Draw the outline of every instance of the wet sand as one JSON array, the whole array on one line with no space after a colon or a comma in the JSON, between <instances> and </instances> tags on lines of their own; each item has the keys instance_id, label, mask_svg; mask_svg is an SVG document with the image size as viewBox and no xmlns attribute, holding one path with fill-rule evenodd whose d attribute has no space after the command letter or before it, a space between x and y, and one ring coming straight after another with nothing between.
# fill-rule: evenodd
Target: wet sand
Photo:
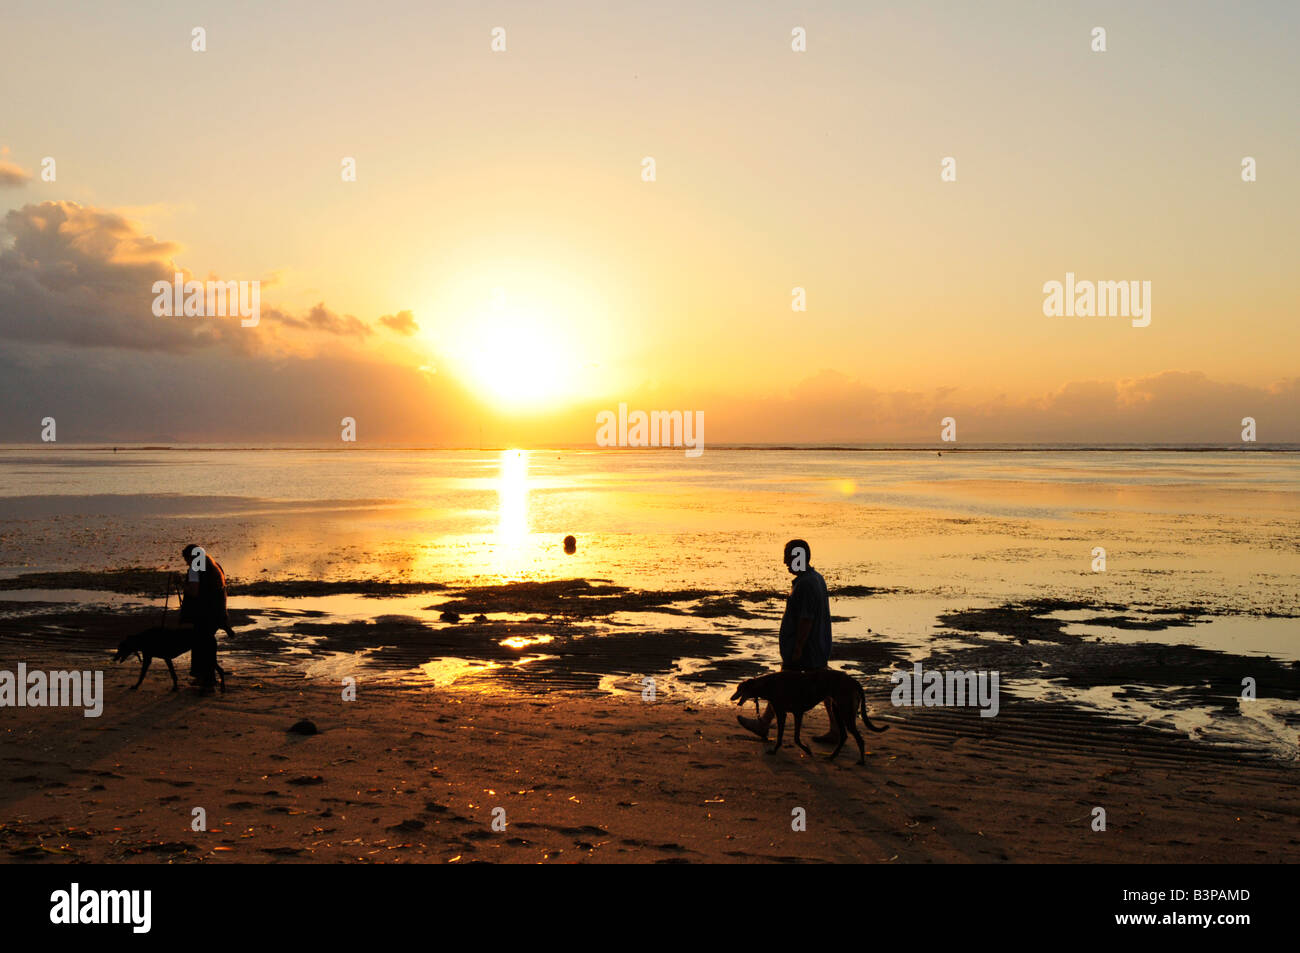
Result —
<instances>
[{"instance_id":1,"label":"wet sand","mask_svg":"<svg viewBox=\"0 0 1300 953\"><path fill-rule=\"evenodd\" d=\"M844 862L1279 862L1300 860L1300 781L1294 769L1164 737L1056 706L1012 703L995 719L980 719L974 711L892 708L878 691L870 704L891 730L869 737L868 765L858 767L848 749L833 763L790 747L772 756L734 723L734 709L692 706L667 697L648 704L638 695L482 693L360 684L356 702L343 702L338 688L291 674L229 675L227 694L170 693L165 675L153 672L139 692L127 691L136 669L122 665L106 675L107 706L98 720L69 709L6 709L0 773L0 859L10 863L91 862ZM207 832L190 829L194 807L207 811ZM1107 810L1107 831L1090 829L1095 806ZM790 829L795 808L806 810L807 831ZM288 730L305 718L319 731L305 736ZM494 808L505 810L505 830L493 830Z\"/></svg>"}]
</instances>

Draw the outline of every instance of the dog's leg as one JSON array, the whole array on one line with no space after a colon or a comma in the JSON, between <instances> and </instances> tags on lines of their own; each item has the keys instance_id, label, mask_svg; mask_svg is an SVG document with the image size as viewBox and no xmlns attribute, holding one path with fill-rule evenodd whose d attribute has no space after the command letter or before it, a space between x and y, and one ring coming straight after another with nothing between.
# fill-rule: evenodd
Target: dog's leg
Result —
<instances>
[{"instance_id":1,"label":"dog's leg","mask_svg":"<svg viewBox=\"0 0 1300 953\"><path fill-rule=\"evenodd\" d=\"M851 710L845 715L843 707L836 702L833 707L834 719L839 736L838 743L828 758L833 761L844 745L848 735L848 730L852 730L856 736L857 732L854 722L855 713Z\"/></svg>"},{"instance_id":2,"label":"dog's leg","mask_svg":"<svg viewBox=\"0 0 1300 953\"><path fill-rule=\"evenodd\" d=\"M857 764L861 765L865 765L865 746L862 736L857 727L855 720L851 717L848 726L858 744L860 752L860 756Z\"/></svg>"},{"instance_id":3,"label":"dog's leg","mask_svg":"<svg viewBox=\"0 0 1300 953\"><path fill-rule=\"evenodd\" d=\"M178 682L176 672L171 659L165 659L166 664L173 683L172 692L178 691Z\"/></svg>"},{"instance_id":4,"label":"dog's leg","mask_svg":"<svg viewBox=\"0 0 1300 953\"><path fill-rule=\"evenodd\" d=\"M218 675L220 682L220 690L223 695L225 691L224 678L224 671L219 664L214 664L214 668Z\"/></svg>"},{"instance_id":5,"label":"dog's leg","mask_svg":"<svg viewBox=\"0 0 1300 953\"><path fill-rule=\"evenodd\" d=\"M143 681L152 661L152 656L142 656L143 660L140 676L135 684L131 686L131 690L137 689Z\"/></svg>"},{"instance_id":6,"label":"dog's leg","mask_svg":"<svg viewBox=\"0 0 1300 953\"><path fill-rule=\"evenodd\" d=\"M776 742L773 748L769 750L768 754L776 754L782 745L786 713L784 709L776 709L776 715L778 731Z\"/></svg>"},{"instance_id":7,"label":"dog's leg","mask_svg":"<svg viewBox=\"0 0 1300 953\"><path fill-rule=\"evenodd\" d=\"M794 739L797 746L806 753L811 756L812 752L801 740L800 736L803 713L796 711L794 715Z\"/></svg>"}]
</instances>

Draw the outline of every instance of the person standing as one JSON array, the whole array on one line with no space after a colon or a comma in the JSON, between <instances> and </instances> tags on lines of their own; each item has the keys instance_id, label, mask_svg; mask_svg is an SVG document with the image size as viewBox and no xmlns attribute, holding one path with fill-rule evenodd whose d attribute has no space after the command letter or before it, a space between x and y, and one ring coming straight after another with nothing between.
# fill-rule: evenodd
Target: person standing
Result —
<instances>
[{"instance_id":1,"label":"person standing","mask_svg":"<svg viewBox=\"0 0 1300 953\"><path fill-rule=\"evenodd\" d=\"M216 633L218 629L230 630L227 612L226 577L220 565L196 544L188 544L181 551L188 567L183 585L180 618L182 624L188 623L194 626L196 634L191 654L191 677L198 681L202 691L210 691L214 685L217 650Z\"/></svg>"}]
</instances>

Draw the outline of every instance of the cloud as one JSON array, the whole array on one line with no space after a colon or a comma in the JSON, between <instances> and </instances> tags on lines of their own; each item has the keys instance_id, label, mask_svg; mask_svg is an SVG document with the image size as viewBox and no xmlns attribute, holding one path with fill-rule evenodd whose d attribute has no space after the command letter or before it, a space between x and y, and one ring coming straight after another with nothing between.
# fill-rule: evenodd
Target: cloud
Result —
<instances>
[{"instance_id":1,"label":"cloud","mask_svg":"<svg viewBox=\"0 0 1300 953\"><path fill-rule=\"evenodd\" d=\"M237 317L156 316L153 311L155 281L171 282L178 272L188 280L197 277L174 261L182 246L143 232L137 224L118 212L86 207L70 201L49 201L8 211L2 226L12 241L0 247L0 339L86 347L112 347L181 354L217 348L241 355L310 353L314 336L368 338L374 329L356 316L336 313L321 302L300 315L262 303L260 324L244 328Z\"/></svg>"},{"instance_id":2,"label":"cloud","mask_svg":"<svg viewBox=\"0 0 1300 953\"><path fill-rule=\"evenodd\" d=\"M41 419L52 415L57 421L59 444L152 442L283 442L346 446L340 441L342 417L355 417L362 443L406 441L429 444L476 445L479 416L474 400L454 379L344 353L331 357L244 358L216 351L179 354L102 349L77 351L33 345L0 349L0 441L40 444Z\"/></svg>"},{"instance_id":3,"label":"cloud","mask_svg":"<svg viewBox=\"0 0 1300 953\"><path fill-rule=\"evenodd\" d=\"M393 315L386 315L379 318L380 323L397 333L407 336L415 334L419 329L419 325L415 322L412 311L403 310Z\"/></svg>"},{"instance_id":4,"label":"cloud","mask_svg":"<svg viewBox=\"0 0 1300 953\"><path fill-rule=\"evenodd\" d=\"M0 251L0 337L22 341L69 344L81 347L113 347L184 352L228 341L232 322L222 319L159 319L152 314L153 282L170 279L179 269L172 258L180 246L140 232L130 221L114 212L84 207L73 202L51 201L8 211L3 226L13 242Z\"/></svg>"},{"instance_id":5,"label":"cloud","mask_svg":"<svg viewBox=\"0 0 1300 953\"><path fill-rule=\"evenodd\" d=\"M32 178L31 174L16 164L6 159L10 152L9 147L0 147L0 187L20 187Z\"/></svg>"},{"instance_id":6,"label":"cloud","mask_svg":"<svg viewBox=\"0 0 1300 953\"><path fill-rule=\"evenodd\" d=\"M937 443L941 419L952 415L958 422L958 443L1186 443L1239 444L1242 417L1255 417L1261 442L1300 442L1300 376L1265 384L1244 384L1216 380L1199 371L1168 370L1138 378L1070 381L1044 394L988 399L968 395L959 388L939 385L927 390L881 390L834 372L820 372L793 386L790 391L745 402L726 394L700 394L688 406L705 411L716 442L865 443ZM685 407L680 395L646 395L638 406Z\"/></svg>"},{"instance_id":7,"label":"cloud","mask_svg":"<svg viewBox=\"0 0 1300 953\"><path fill-rule=\"evenodd\" d=\"M177 246L136 233L128 221L117 215L62 202L48 202L8 212L4 226L14 242L0 253L0 336L19 340L59 342L81 346L113 346L181 351L199 346L219 331L201 320L185 324L152 316L153 281L170 278L177 270L171 258Z\"/></svg>"},{"instance_id":8,"label":"cloud","mask_svg":"<svg viewBox=\"0 0 1300 953\"><path fill-rule=\"evenodd\" d=\"M302 316L295 316L274 308L263 310L263 320L268 318L273 322L277 322L283 326L341 336L368 337L374 329L353 315L339 315L331 311L322 303L319 303Z\"/></svg>"},{"instance_id":9,"label":"cloud","mask_svg":"<svg viewBox=\"0 0 1300 953\"><path fill-rule=\"evenodd\" d=\"M20 187L32 178L31 174L13 162L0 159L0 187Z\"/></svg>"},{"instance_id":10,"label":"cloud","mask_svg":"<svg viewBox=\"0 0 1300 953\"><path fill-rule=\"evenodd\" d=\"M31 426L47 415L58 419L60 441L206 440L327 442L338 439L341 417L354 416L367 440L471 443L482 415L477 401L450 375L438 375L387 361L358 347L328 346L343 337L357 344L375 335L372 326L354 315L338 313L322 301L301 313L262 304L260 324L245 329L237 318L155 317L153 282L171 282L176 273L199 279L175 262L182 246L147 233L120 212L85 207L73 202L50 201L9 211L2 222L7 241L0 241L0 403L0 440L27 442L40 438ZM385 317L401 321L408 311Z\"/></svg>"}]
</instances>

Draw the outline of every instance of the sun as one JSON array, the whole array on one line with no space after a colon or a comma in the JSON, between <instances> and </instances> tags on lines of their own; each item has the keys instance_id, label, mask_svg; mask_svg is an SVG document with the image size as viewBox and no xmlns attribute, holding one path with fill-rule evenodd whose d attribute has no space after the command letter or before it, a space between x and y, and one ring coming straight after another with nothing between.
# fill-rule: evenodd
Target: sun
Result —
<instances>
[{"instance_id":1,"label":"sun","mask_svg":"<svg viewBox=\"0 0 1300 953\"><path fill-rule=\"evenodd\" d=\"M555 406L580 392L582 363L577 351L578 343L572 330L536 309L520 308L489 308L460 322L450 346L450 357L462 375L478 395L501 408L515 410Z\"/></svg>"}]
</instances>

